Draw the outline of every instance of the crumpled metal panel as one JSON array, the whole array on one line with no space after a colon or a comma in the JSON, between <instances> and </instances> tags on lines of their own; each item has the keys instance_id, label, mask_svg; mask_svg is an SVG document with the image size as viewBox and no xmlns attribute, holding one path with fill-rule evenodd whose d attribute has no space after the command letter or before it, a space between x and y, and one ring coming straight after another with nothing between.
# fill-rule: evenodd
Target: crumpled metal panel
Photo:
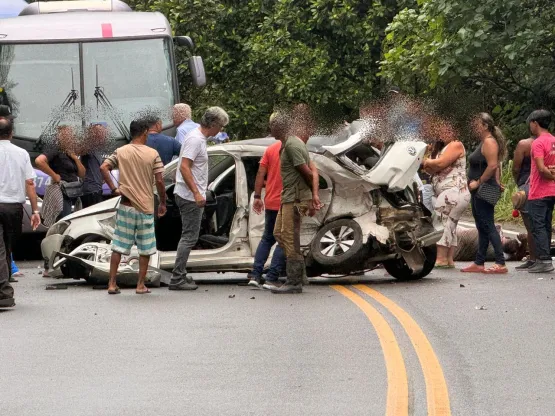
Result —
<instances>
[{"instance_id":1,"label":"crumpled metal panel","mask_svg":"<svg viewBox=\"0 0 555 416\"><path fill-rule=\"evenodd\" d=\"M76 265L81 266L88 272L88 276L68 276L78 278L86 278L100 284L107 283L109 279L110 263L111 253L112 255L111 245L99 243L87 243L78 247L69 254L57 253L61 258L54 263L53 268L58 269L64 265L70 268ZM117 272L117 284L125 286L132 286L137 284L139 268L139 255L136 247L133 247L129 256L122 256L122 260ZM169 284L169 275L157 269L159 261L158 253L150 257L149 269L146 276L146 283L155 286L159 286L161 282Z\"/></svg>"}]
</instances>

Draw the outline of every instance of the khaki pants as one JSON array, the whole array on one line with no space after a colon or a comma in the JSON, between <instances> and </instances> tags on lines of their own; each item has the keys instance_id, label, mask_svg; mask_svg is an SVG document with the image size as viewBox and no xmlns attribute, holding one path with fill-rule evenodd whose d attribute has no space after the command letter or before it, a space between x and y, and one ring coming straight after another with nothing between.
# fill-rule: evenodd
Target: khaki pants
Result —
<instances>
[{"instance_id":1,"label":"khaki pants","mask_svg":"<svg viewBox=\"0 0 555 416\"><path fill-rule=\"evenodd\" d=\"M274 237L284 251L287 259L286 263L287 281L288 284L297 285L308 284L305 267L304 258L300 248L300 236L301 220L308 210L308 201L300 201L302 202L286 203L282 204L278 213L274 230Z\"/></svg>"}]
</instances>

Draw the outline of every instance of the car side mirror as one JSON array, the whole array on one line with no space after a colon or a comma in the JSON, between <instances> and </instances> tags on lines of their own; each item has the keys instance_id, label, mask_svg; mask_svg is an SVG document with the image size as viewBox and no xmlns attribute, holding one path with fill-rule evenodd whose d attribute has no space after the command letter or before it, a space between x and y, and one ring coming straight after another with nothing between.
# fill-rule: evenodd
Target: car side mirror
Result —
<instances>
[{"instance_id":1,"label":"car side mirror","mask_svg":"<svg viewBox=\"0 0 555 416\"><path fill-rule=\"evenodd\" d=\"M189 59L189 68L192 78L192 82L195 87L202 87L206 85L206 76L204 67L202 57L198 56L191 56Z\"/></svg>"},{"instance_id":2,"label":"car side mirror","mask_svg":"<svg viewBox=\"0 0 555 416\"><path fill-rule=\"evenodd\" d=\"M175 36L174 39L175 43L180 46L183 46L189 49L189 50L193 50L195 47L195 45L192 39L188 36Z\"/></svg>"}]
</instances>

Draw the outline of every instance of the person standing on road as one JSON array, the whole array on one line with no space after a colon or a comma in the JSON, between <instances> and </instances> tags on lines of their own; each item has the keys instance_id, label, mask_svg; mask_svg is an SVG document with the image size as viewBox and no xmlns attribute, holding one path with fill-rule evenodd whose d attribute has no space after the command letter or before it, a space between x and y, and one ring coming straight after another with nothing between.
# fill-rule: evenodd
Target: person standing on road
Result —
<instances>
[{"instance_id":1,"label":"person standing on road","mask_svg":"<svg viewBox=\"0 0 555 416\"><path fill-rule=\"evenodd\" d=\"M524 191L528 196L529 192L529 182L532 162L531 155L532 144L535 138L533 137L522 140L518 143L514 153L512 173L516 184L519 190ZM527 232L527 243L530 256L524 263L514 268L517 270L526 270L532 267L536 260L535 245L532 233L532 228L530 216L528 211L527 202L520 212Z\"/></svg>"},{"instance_id":2,"label":"person standing on road","mask_svg":"<svg viewBox=\"0 0 555 416\"><path fill-rule=\"evenodd\" d=\"M283 188L281 196L281 205L276 220L274 232L275 238L286 254L286 268L287 280L282 286L271 289L273 293L279 294L288 293L301 293L303 284L306 280L306 272L304 256L300 248L300 231L302 217L306 215L313 216L321 206L318 192L319 184L319 176L315 165L311 162L306 143L314 130L314 121L308 107L304 105L297 105L294 110L293 119L293 131L296 135L289 136L283 145L280 152L280 163Z\"/></svg>"},{"instance_id":3,"label":"person standing on road","mask_svg":"<svg viewBox=\"0 0 555 416\"><path fill-rule=\"evenodd\" d=\"M107 140L108 132L107 128L101 124L94 124L88 129L85 146L88 148L85 155L81 156L81 161L86 170L85 177L83 183L83 195L81 198L83 209L101 202L103 198L103 192L102 188L104 181L100 169L103 159L101 152L105 145Z\"/></svg>"},{"instance_id":4,"label":"person standing on road","mask_svg":"<svg viewBox=\"0 0 555 416\"><path fill-rule=\"evenodd\" d=\"M260 287L263 283L262 277L263 269L272 248L277 243L273 233L280 206L282 186L280 167L280 150L287 133L287 121L282 113L274 113L270 118L270 130L272 135L277 141L266 149L261 160L255 183L253 210L258 214L265 212L265 226L263 235L255 254L253 269L249 276L249 285ZM282 247L278 245L275 249L272 258L270 268L265 279L264 288L269 289L279 287L279 278L285 268L285 257ZM264 202L262 200L261 193L266 178Z\"/></svg>"},{"instance_id":5,"label":"person standing on road","mask_svg":"<svg viewBox=\"0 0 555 416\"><path fill-rule=\"evenodd\" d=\"M36 166L45 173L51 177L52 183L48 186L58 188L57 195L61 192L63 200L62 209L55 221L59 220L70 214L77 199L64 192L63 187L66 183L72 184L78 182L84 178L86 174L86 169L80 160L76 153L76 146L74 134L70 126L61 126L58 127L57 136L58 143L35 159ZM43 210L47 208L48 199L46 195L48 188L45 194L43 206ZM49 222L45 221L45 226L51 226Z\"/></svg>"},{"instance_id":6,"label":"person standing on road","mask_svg":"<svg viewBox=\"0 0 555 416\"><path fill-rule=\"evenodd\" d=\"M29 155L25 150L16 146L11 143L13 131L13 119L10 108L6 106L0 106L0 176L2 180L0 184L0 308L15 307L14 290L10 284L11 270L12 246L15 240L21 232L23 215L23 205L28 197L30 201L33 213L31 219L32 227L35 231L40 224L40 218L34 180L36 175L31 163Z\"/></svg>"},{"instance_id":7,"label":"person standing on road","mask_svg":"<svg viewBox=\"0 0 555 416\"><path fill-rule=\"evenodd\" d=\"M195 122L191 119L192 115L191 107L187 104L182 103L174 104L173 111L173 119L174 125L177 129L176 135L175 139L182 145L185 138L191 131L199 127L199 124Z\"/></svg>"},{"instance_id":8,"label":"person standing on road","mask_svg":"<svg viewBox=\"0 0 555 416\"><path fill-rule=\"evenodd\" d=\"M116 276L122 255L129 255L132 247L136 243L139 255L139 275L136 290L136 294L146 294L151 292L145 285L145 280L150 258L156 251L156 244L154 224L154 205L153 182L155 182L159 198L158 216L163 216L166 212L166 196L163 176L164 168L158 152L146 145L149 125L147 121L141 120L135 120L130 123L131 143L121 147L105 160L100 169L104 178L114 196L121 195L121 200L117 211L116 222L112 244L112 253L110 265L110 276L108 288L108 294L120 294L116 281ZM119 169L119 187L115 187L110 174L112 169Z\"/></svg>"},{"instance_id":9,"label":"person standing on road","mask_svg":"<svg viewBox=\"0 0 555 416\"><path fill-rule=\"evenodd\" d=\"M471 195L472 212L479 234L479 246L474 263L460 271L464 272L494 274L503 274L508 272L505 262L501 237L495 226L494 217L495 203L502 191L499 181L501 162L507 154L505 139L500 129L496 126L492 117L486 113L480 113L473 121L472 126L476 135L480 138L480 144L468 158L469 164L468 178ZM487 251L490 241L495 253L495 265L486 269L485 264ZM487 195L493 195L493 198Z\"/></svg>"},{"instance_id":10,"label":"person standing on road","mask_svg":"<svg viewBox=\"0 0 555 416\"><path fill-rule=\"evenodd\" d=\"M179 158L174 195L176 204L179 208L182 222L182 234L178 245L175 265L168 290L194 290L198 288L196 284L187 274L186 267L191 250L198 240L204 208L206 201L206 192L208 184L208 164L207 139L219 133L229 122L229 115L221 107L211 107L202 116L200 126L189 133L184 140Z\"/></svg>"},{"instance_id":11,"label":"person standing on road","mask_svg":"<svg viewBox=\"0 0 555 416\"><path fill-rule=\"evenodd\" d=\"M442 221L444 229L442 238L437 242L437 251L436 268L455 268L454 257L455 251L458 244L457 233L457 224L470 203L470 194L468 189L466 171L466 154L464 146L456 137L455 133L450 125L444 124L437 128L440 138L434 145L431 158L425 160L423 164L424 170L431 175L431 181L434 193L434 209Z\"/></svg>"},{"instance_id":12,"label":"person standing on road","mask_svg":"<svg viewBox=\"0 0 555 416\"><path fill-rule=\"evenodd\" d=\"M158 116L154 116L148 119L149 123L148 139L146 145L158 151L164 166L171 162L173 158L179 156L181 145L177 140L169 136L167 136L161 133L162 129L162 121Z\"/></svg>"},{"instance_id":13,"label":"person standing on road","mask_svg":"<svg viewBox=\"0 0 555 416\"><path fill-rule=\"evenodd\" d=\"M552 218L555 205L555 137L549 133L548 129L552 119L551 113L546 110L536 110L530 114L527 120L531 134L537 137L532 143L531 154L533 162L531 166L530 185L527 206L531 222L537 260L533 266L527 269L529 273L546 273L554 270L550 250L552 235Z\"/></svg>"}]
</instances>

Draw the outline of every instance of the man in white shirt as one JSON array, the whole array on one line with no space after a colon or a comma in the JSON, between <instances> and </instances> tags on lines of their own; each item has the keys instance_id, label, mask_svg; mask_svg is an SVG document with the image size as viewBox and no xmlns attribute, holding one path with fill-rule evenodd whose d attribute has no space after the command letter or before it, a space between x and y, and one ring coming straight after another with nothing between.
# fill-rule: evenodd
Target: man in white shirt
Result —
<instances>
[{"instance_id":1,"label":"man in white shirt","mask_svg":"<svg viewBox=\"0 0 555 416\"><path fill-rule=\"evenodd\" d=\"M206 191L208 184L208 166L207 139L216 135L228 124L229 118L226 112L220 107L211 107L204 113L199 127L191 131L186 137L183 143L178 164L179 168L176 177L176 183L174 193L175 203L179 207L182 221L182 235L178 245L175 265L172 278L169 286L169 290L194 290L198 287L191 278L187 277L186 266L190 252L198 240L204 208L206 201Z\"/></svg>"},{"instance_id":2,"label":"man in white shirt","mask_svg":"<svg viewBox=\"0 0 555 416\"><path fill-rule=\"evenodd\" d=\"M191 118L192 116L192 111L190 106L186 104L182 103L174 104L173 111L173 119L174 125L177 129L175 139L182 145L186 136L193 130L199 127L199 124L194 122Z\"/></svg>"},{"instance_id":3,"label":"man in white shirt","mask_svg":"<svg viewBox=\"0 0 555 416\"><path fill-rule=\"evenodd\" d=\"M29 155L25 150L14 145L10 142L13 132L13 119L10 108L2 105L0 109L0 178L3 178L0 182L0 308L15 307L14 291L9 281L11 274L11 257L12 245L16 237L22 232L23 206L28 196L31 203L33 213L31 219L31 224L34 231L40 224L40 217L38 209L34 180L36 175L31 163Z\"/></svg>"}]
</instances>

